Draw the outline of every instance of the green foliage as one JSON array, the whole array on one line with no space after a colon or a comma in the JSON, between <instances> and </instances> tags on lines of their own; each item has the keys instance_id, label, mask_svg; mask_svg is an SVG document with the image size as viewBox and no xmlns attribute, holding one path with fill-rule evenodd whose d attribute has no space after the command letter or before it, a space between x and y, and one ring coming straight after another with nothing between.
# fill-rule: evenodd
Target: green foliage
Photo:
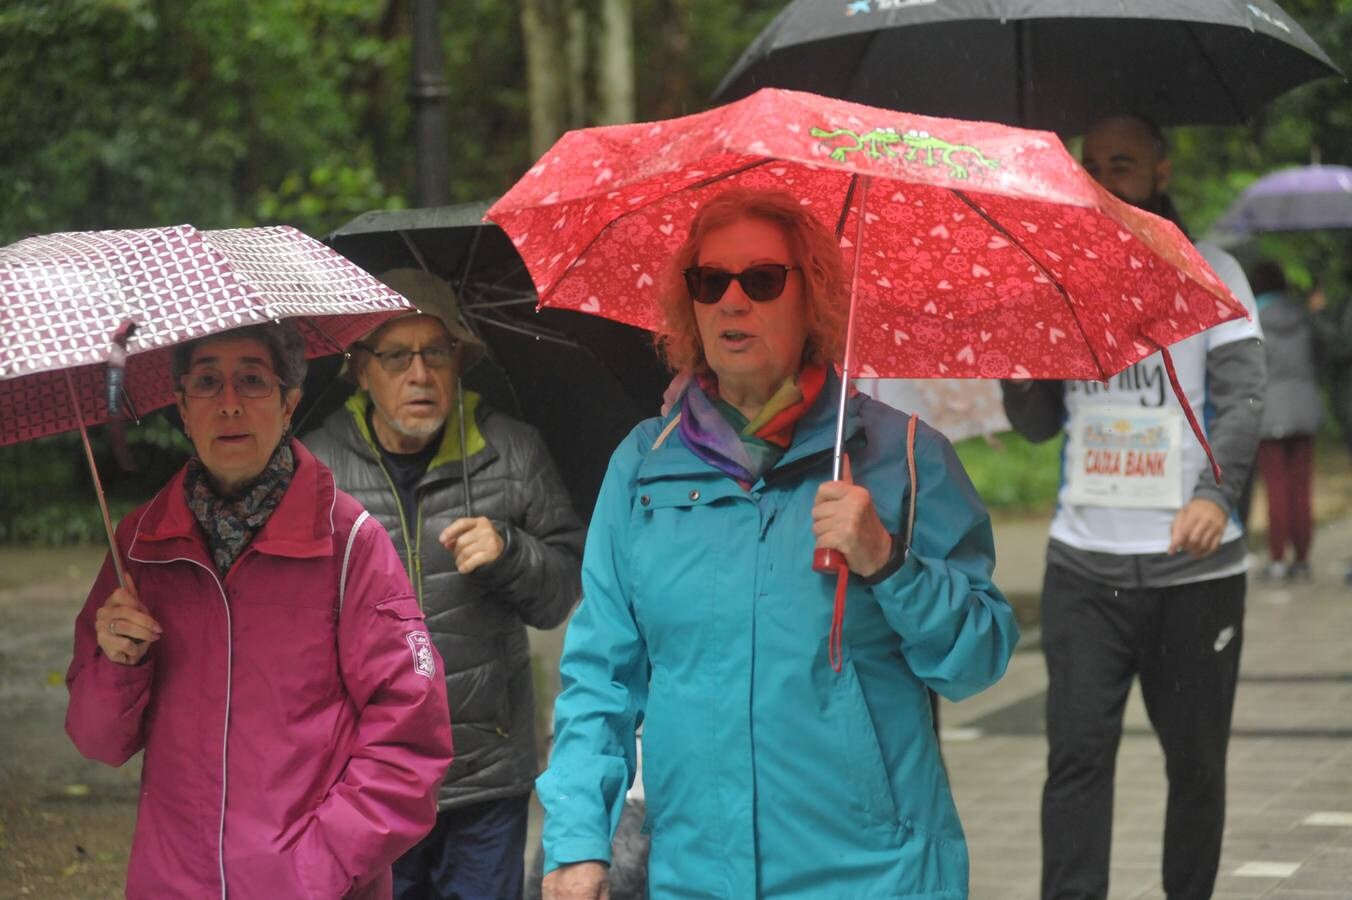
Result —
<instances>
[{"instance_id":1,"label":"green foliage","mask_svg":"<svg viewBox=\"0 0 1352 900\"><path fill-rule=\"evenodd\" d=\"M1060 474L1061 438L1034 445L1014 432L1001 434L989 441L982 438L974 438L958 443L954 448L982 499L991 510L1009 514L1047 513L1055 502Z\"/></svg>"},{"instance_id":2,"label":"green foliage","mask_svg":"<svg viewBox=\"0 0 1352 900\"><path fill-rule=\"evenodd\" d=\"M1343 79L1327 78L1297 88L1276 99L1250 127L1179 128L1171 133L1175 176L1170 190L1194 234L1203 234L1217 221L1242 190L1262 176L1278 169L1314 163L1352 165L1352 97ZM1283 264L1290 282L1298 289L1307 290L1317 282L1325 283L1334 302L1346 297L1352 285L1352 242L1347 231L1262 236L1231 249L1246 266L1266 255ZM1299 20L1342 71L1352 74L1352 3L1347 0L1283 0L1281 6Z\"/></svg>"},{"instance_id":3,"label":"green foliage","mask_svg":"<svg viewBox=\"0 0 1352 900\"><path fill-rule=\"evenodd\" d=\"M103 524L78 432L70 432L27 443L0 448L0 543L59 545L77 543L97 543L105 540ZM158 414L126 429L126 443L138 465L136 473L121 472L104 439L102 427L91 430L91 441L114 523L161 487L192 450L184 435Z\"/></svg>"},{"instance_id":4,"label":"green foliage","mask_svg":"<svg viewBox=\"0 0 1352 900\"><path fill-rule=\"evenodd\" d=\"M410 63L409 0L4 0L0 8L0 106L0 245L29 233L179 223L216 227L285 222L320 236L366 209L405 207L414 176L408 84ZM442 26L451 118L450 189L453 202L483 199L503 192L532 163L520 4L491 0L442 0ZM1313 161L1352 165L1352 95L1339 79L1326 79L1283 95L1248 128L1187 128L1174 130L1175 199L1195 234L1204 234L1243 188L1272 169ZM639 117L657 118L697 111L752 38L783 5L783 0L632 0ZM77 437L67 435L20 447L0 448L0 540L60 541L101 535ZM958 448L986 501L996 508L1043 509L1055 496L1058 451L1054 443L1034 447L1011 434L999 452L976 440ZM1352 247L1345 233L1265 238L1239 250L1242 262L1266 253L1285 264L1292 284L1303 289L1323 280L1334 303L1352 291ZM120 475L97 429L93 435L115 507L124 509L148 496L176 466L186 448L168 425L157 420L127 434L146 469L135 477ZM1282 0L1345 71L1352 72L1352 0ZM598 0L567 0L595 21Z\"/></svg>"}]
</instances>

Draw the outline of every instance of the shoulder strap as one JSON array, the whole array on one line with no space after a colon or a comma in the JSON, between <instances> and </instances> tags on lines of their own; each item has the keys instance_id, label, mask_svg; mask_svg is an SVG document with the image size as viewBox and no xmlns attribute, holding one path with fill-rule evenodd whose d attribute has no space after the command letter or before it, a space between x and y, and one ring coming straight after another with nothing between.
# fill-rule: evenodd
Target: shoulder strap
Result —
<instances>
[{"instance_id":1,"label":"shoulder strap","mask_svg":"<svg viewBox=\"0 0 1352 900\"><path fill-rule=\"evenodd\" d=\"M906 529L903 541L903 553L908 554L911 543L916 509L916 497L918 492L917 477L917 470L915 462L915 443L918 418L914 413L908 419L905 457L908 471L910 491L907 504L906 521Z\"/></svg>"},{"instance_id":2,"label":"shoulder strap","mask_svg":"<svg viewBox=\"0 0 1352 900\"><path fill-rule=\"evenodd\" d=\"M349 533L343 555L339 581L338 600L338 615L341 616L343 605L350 557L355 540L359 530L364 523L370 516L369 511L363 510L354 523Z\"/></svg>"}]
</instances>

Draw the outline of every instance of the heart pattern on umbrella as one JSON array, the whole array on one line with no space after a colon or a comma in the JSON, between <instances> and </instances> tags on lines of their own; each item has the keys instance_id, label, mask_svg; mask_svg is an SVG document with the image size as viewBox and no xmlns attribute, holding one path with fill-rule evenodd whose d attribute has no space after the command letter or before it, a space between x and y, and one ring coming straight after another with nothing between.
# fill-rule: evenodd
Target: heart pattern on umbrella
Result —
<instances>
[{"instance_id":1,"label":"heart pattern on umbrella","mask_svg":"<svg viewBox=\"0 0 1352 900\"><path fill-rule=\"evenodd\" d=\"M876 183L867 200L857 293L856 351L860 377L1027 377L1102 378L1187 335L1244 312L1175 227L1117 200L1094 183L1054 136L980 123L910 117L792 92L767 90L726 108L670 122L587 130L566 135L488 214L508 232L539 286L542 305L596 313L651 330L660 325L655 291L680 287L666 265L687 234L694 212L713 196L733 187L786 191L834 230L846 211L841 249L850 261L859 208L847 200L855 174L871 174Z\"/></svg>"}]
</instances>

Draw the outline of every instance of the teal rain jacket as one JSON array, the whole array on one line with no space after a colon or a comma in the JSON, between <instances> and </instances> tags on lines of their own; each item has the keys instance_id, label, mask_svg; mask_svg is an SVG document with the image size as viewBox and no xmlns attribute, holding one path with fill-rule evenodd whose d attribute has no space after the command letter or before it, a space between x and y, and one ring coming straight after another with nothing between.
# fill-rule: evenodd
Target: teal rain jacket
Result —
<instances>
[{"instance_id":1,"label":"teal rain jacket","mask_svg":"<svg viewBox=\"0 0 1352 900\"><path fill-rule=\"evenodd\" d=\"M919 491L912 549L899 570L872 587L852 577L844 624L844 671L833 672L827 654L835 578L813 572L811 510L817 486L829 477L839 382L831 375L818 401L799 423L792 446L771 472L748 491L698 458L673 430L654 448L668 420L651 419L636 427L614 454L590 526L583 563L583 600L566 634L552 760L536 784L545 812L545 871L575 860L610 860L610 842L636 768L634 728L643 725L643 777L652 842L648 883L652 897L961 898L967 895L968 866L965 841L938 751L926 686L955 701L986 688L1002 676L1019 634L1011 608L990 580L995 558L989 517L947 440L922 424L915 445ZM855 480L868 487L884 525L898 534L909 480L904 455L906 417L864 396L849 400L846 432Z\"/></svg>"}]
</instances>

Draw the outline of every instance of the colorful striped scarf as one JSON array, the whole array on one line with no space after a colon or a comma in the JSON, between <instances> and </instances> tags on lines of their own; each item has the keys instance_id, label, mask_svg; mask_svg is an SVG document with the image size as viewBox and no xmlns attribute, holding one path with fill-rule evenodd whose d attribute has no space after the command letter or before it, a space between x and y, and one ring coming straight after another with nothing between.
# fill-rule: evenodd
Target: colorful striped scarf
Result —
<instances>
[{"instance_id":1,"label":"colorful striped scarf","mask_svg":"<svg viewBox=\"0 0 1352 900\"><path fill-rule=\"evenodd\" d=\"M702 374L691 380L681 401L681 418L679 426L681 437L697 456L733 478L747 490L777 463L791 443L797 423L816 400L825 382L825 366L808 364L796 376L786 379L755 419L751 420L719 396L717 378L712 374Z\"/></svg>"}]
</instances>

